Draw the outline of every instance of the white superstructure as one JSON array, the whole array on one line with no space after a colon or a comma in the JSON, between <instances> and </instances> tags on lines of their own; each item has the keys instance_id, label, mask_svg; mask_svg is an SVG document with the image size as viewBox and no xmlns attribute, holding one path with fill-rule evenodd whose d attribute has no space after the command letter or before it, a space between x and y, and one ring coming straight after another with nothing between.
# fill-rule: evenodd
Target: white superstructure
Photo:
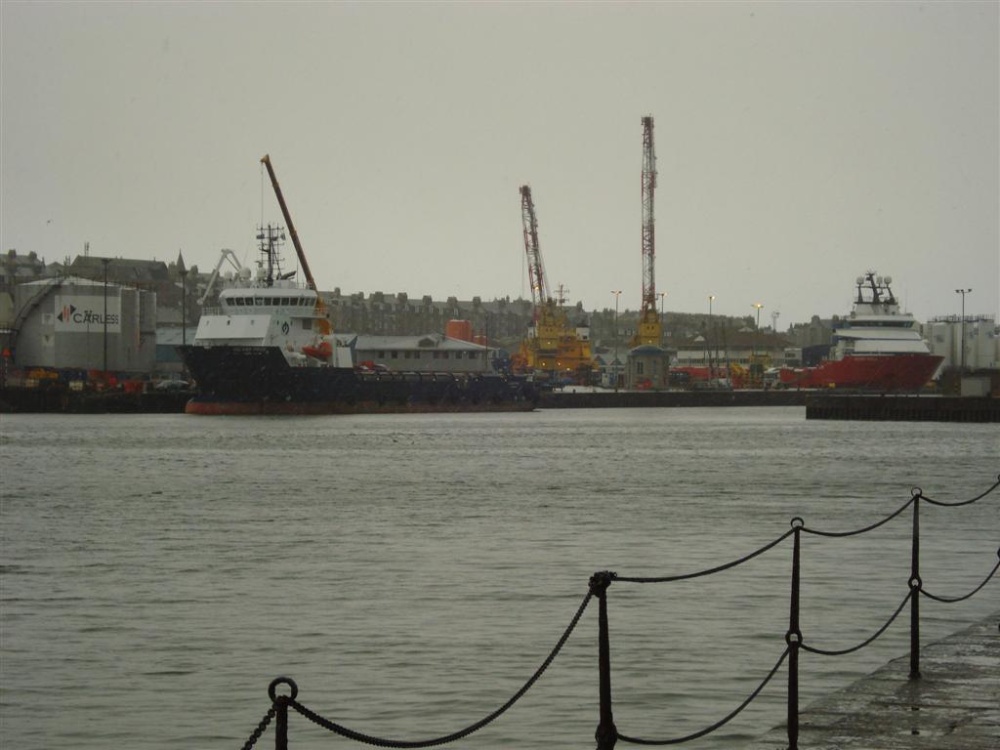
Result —
<instances>
[{"instance_id":1,"label":"white superstructure","mask_svg":"<svg viewBox=\"0 0 1000 750\"><path fill-rule=\"evenodd\" d=\"M833 359L841 359L846 356L868 356L915 353L927 354L931 351L923 338L915 320L910 313L902 312L890 286L892 279L888 276L879 276L870 271L856 279L857 294L850 317L833 331Z\"/></svg>"},{"instance_id":2,"label":"white superstructure","mask_svg":"<svg viewBox=\"0 0 1000 750\"><path fill-rule=\"evenodd\" d=\"M296 366L320 366L353 367L351 350L330 336L325 306L316 291L291 280L292 274L281 274L278 247L280 236L272 227L267 227L260 232L262 260L257 263L256 274L244 266L233 276L226 279L228 286L219 292L218 307L203 311L192 345L205 347L228 346L278 347L289 363Z\"/></svg>"}]
</instances>

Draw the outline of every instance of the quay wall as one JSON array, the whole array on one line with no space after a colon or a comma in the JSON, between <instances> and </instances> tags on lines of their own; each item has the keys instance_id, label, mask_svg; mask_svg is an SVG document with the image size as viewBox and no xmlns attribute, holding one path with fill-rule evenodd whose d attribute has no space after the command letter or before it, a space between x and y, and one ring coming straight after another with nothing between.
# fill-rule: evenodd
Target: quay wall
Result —
<instances>
[{"instance_id":1,"label":"quay wall","mask_svg":"<svg viewBox=\"0 0 1000 750\"><path fill-rule=\"evenodd\" d=\"M915 680L909 677L909 656L901 656L847 687L815 702L799 714L799 746L811 750L981 750L996 750L1000 736L1000 640L997 634L1000 612L996 612L980 622L921 649L921 676ZM787 725L773 729L747 746L745 750L788 750Z\"/></svg>"},{"instance_id":2,"label":"quay wall","mask_svg":"<svg viewBox=\"0 0 1000 750\"><path fill-rule=\"evenodd\" d=\"M612 408L635 407L695 407L718 406L804 406L810 397L809 392L785 390L766 391L762 390L670 391L579 391L555 391L541 393L538 404L539 408Z\"/></svg>"},{"instance_id":3,"label":"quay wall","mask_svg":"<svg viewBox=\"0 0 1000 750\"><path fill-rule=\"evenodd\" d=\"M186 404L193 394L189 392L143 392L131 393L117 390L86 392L79 392L63 387L51 386L32 388L9 387L0 389L0 413L66 413L70 414L107 413L183 413Z\"/></svg>"},{"instance_id":4,"label":"quay wall","mask_svg":"<svg viewBox=\"0 0 1000 750\"><path fill-rule=\"evenodd\" d=\"M536 406L541 409L732 407L804 406L806 419L814 420L903 421L933 421L995 423L1000 422L1000 399L984 397L979 398L926 395L836 395L813 391L774 390L698 391L595 391L580 390L542 392ZM119 391L77 392L62 387L20 388L0 388L0 413L182 413L192 392L153 392L131 393Z\"/></svg>"},{"instance_id":5,"label":"quay wall","mask_svg":"<svg viewBox=\"0 0 1000 750\"><path fill-rule=\"evenodd\" d=\"M806 402L806 418L821 420L906 421L926 421L1000 423L1000 399L982 397L860 395L817 395Z\"/></svg>"}]
</instances>

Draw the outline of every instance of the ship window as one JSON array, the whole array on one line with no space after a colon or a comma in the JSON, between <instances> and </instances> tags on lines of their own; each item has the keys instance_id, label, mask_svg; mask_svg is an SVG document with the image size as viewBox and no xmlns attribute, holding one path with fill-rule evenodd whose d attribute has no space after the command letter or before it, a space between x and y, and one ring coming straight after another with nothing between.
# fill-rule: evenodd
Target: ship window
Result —
<instances>
[{"instance_id":1,"label":"ship window","mask_svg":"<svg viewBox=\"0 0 1000 750\"><path fill-rule=\"evenodd\" d=\"M411 357L411 353L410 351L406 351L405 353L404 351L404 358L406 359L410 359Z\"/></svg>"},{"instance_id":2,"label":"ship window","mask_svg":"<svg viewBox=\"0 0 1000 750\"><path fill-rule=\"evenodd\" d=\"M378 351L377 354L377 359L384 359L385 357L385 352L383 351Z\"/></svg>"},{"instance_id":3,"label":"ship window","mask_svg":"<svg viewBox=\"0 0 1000 750\"><path fill-rule=\"evenodd\" d=\"M443 358L445 359L449 359L449 352L446 351L441 353Z\"/></svg>"},{"instance_id":4,"label":"ship window","mask_svg":"<svg viewBox=\"0 0 1000 750\"><path fill-rule=\"evenodd\" d=\"M260 297L256 297L255 299L254 297L254 304L258 306L262 306L264 304L263 300L264 299Z\"/></svg>"},{"instance_id":5,"label":"ship window","mask_svg":"<svg viewBox=\"0 0 1000 750\"><path fill-rule=\"evenodd\" d=\"M312 319L307 318L302 320L303 330L312 330Z\"/></svg>"},{"instance_id":6,"label":"ship window","mask_svg":"<svg viewBox=\"0 0 1000 750\"><path fill-rule=\"evenodd\" d=\"M416 351L414 352L413 353L413 358L416 359L420 359L421 353L420 351Z\"/></svg>"},{"instance_id":7,"label":"ship window","mask_svg":"<svg viewBox=\"0 0 1000 750\"><path fill-rule=\"evenodd\" d=\"M391 352L390 353L390 358L393 359L398 359L398 353L397 351L393 351Z\"/></svg>"}]
</instances>

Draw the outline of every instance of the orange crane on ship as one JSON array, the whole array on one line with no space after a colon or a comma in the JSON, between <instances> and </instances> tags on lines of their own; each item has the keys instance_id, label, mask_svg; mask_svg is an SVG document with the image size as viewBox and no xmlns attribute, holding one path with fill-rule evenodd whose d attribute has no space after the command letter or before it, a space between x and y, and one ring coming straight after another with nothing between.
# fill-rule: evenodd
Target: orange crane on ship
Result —
<instances>
[{"instance_id":1,"label":"orange crane on ship","mask_svg":"<svg viewBox=\"0 0 1000 750\"><path fill-rule=\"evenodd\" d=\"M561 300L557 300L550 294L544 269L538 236L538 226L530 186L524 184L520 188L523 232L533 307L533 324L518 351L512 358L513 369L518 372L546 373L549 377L570 378L577 382L588 383L594 368L588 332L584 329L577 330L572 327Z\"/></svg>"},{"instance_id":2,"label":"orange crane on ship","mask_svg":"<svg viewBox=\"0 0 1000 750\"><path fill-rule=\"evenodd\" d=\"M637 331L631 341L631 346L647 345L662 346L662 321L657 311L654 267L655 255L654 198L657 176L653 134L653 116L643 116L642 120L643 134L643 160L641 182L642 225L641 232L642 264L642 298Z\"/></svg>"}]
</instances>

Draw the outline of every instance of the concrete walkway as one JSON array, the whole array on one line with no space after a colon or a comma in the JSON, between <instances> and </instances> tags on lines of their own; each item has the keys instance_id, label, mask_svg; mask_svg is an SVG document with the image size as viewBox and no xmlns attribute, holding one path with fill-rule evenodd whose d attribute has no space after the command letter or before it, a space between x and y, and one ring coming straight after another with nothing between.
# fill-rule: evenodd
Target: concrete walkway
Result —
<instances>
[{"instance_id":1,"label":"concrete walkway","mask_svg":"<svg viewBox=\"0 0 1000 750\"><path fill-rule=\"evenodd\" d=\"M909 681L909 655L899 658L841 691L812 704L800 714L798 747L802 750L999 750L1000 745L1000 617L999 611L979 623L937 642L922 646L920 662L921 679ZM773 730L748 746L746 750L782 750L789 747L786 726Z\"/></svg>"}]
</instances>

